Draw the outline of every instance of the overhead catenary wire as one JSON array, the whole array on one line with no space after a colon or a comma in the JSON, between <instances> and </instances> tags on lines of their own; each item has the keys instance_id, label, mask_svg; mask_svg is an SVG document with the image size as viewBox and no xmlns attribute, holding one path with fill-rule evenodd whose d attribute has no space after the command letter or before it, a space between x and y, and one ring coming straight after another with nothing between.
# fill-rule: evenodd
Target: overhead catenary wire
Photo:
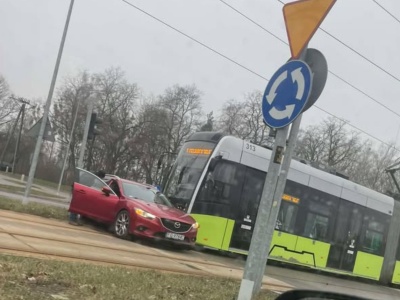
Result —
<instances>
[{"instance_id":1,"label":"overhead catenary wire","mask_svg":"<svg viewBox=\"0 0 400 300\"><path fill-rule=\"evenodd\" d=\"M371 0L377 5L388 14L395 20L400 24L400 20L395 16L387 9L378 2L375 0Z\"/></svg>"},{"instance_id":2,"label":"overhead catenary wire","mask_svg":"<svg viewBox=\"0 0 400 300\"><path fill-rule=\"evenodd\" d=\"M331 116L343 122L350 127L351 127L357 130L379 142L389 147L393 147L396 151L400 152L400 149L398 149L393 145L386 142L374 136L373 136L365 131L353 125L349 122L341 118L340 118L333 114L321 108L314 104L313 107L314 107Z\"/></svg>"},{"instance_id":3,"label":"overhead catenary wire","mask_svg":"<svg viewBox=\"0 0 400 300\"><path fill-rule=\"evenodd\" d=\"M354 53L361 57L365 60L391 77L400 83L400 79L399 78L388 71L362 54L358 51L347 44L332 34L328 32L328 31L321 27L319 27L318 30L320 30L341 44L345 47L352 51ZM276 0L279 2L284 5L287 4L281 0ZM372 1L376 2L379 5L375 0ZM222 0L219 1L223 2Z\"/></svg>"},{"instance_id":4,"label":"overhead catenary wire","mask_svg":"<svg viewBox=\"0 0 400 300\"><path fill-rule=\"evenodd\" d=\"M398 117L400 117L400 113L398 113L373 97L343 78L332 71L328 70L328 72L343 82L359 92L377 104L394 114ZM253 20L249 17L234 7L223 0L218 0L222 3L254 24L284 44L289 45L287 42L282 39L260 24ZM400 79L399 79L370 60L332 35L328 32L320 28L324 32L339 42L353 51L372 64L394 78L400 82ZM276 0L281 3L285 4L282 0Z\"/></svg>"},{"instance_id":5,"label":"overhead catenary wire","mask_svg":"<svg viewBox=\"0 0 400 300\"><path fill-rule=\"evenodd\" d=\"M158 18L142 9L126 0L120 0L123 2L141 12L155 20L163 24L173 30L193 41L205 48L211 51L229 61L246 70L263 79L268 81L269 80L260 74L246 67L240 63L230 58L218 51L198 40L178 29Z\"/></svg>"},{"instance_id":6,"label":"overhead catenary wire","mask_svg":"<svg viewBox=\"0 0 400 300\"><path fill-rule=\"evenodd\" d=\"M120 0L135 9L141 12L162 24L168 27L178 33L193 41L216 54L225 59L229 61L251 73L269 82L269 79L263 76L243 65L230 58L224 54L201 42L191 36L172 26L135 5L131 3L126 0ZM375 137L365 131L360 129L339 117L325 110L314 104L313 107L314 107L339 120L345 122L349 126L359 131L389 147L393 147L396 151L400 152L400 150L394 147L394 146ZM332 75L337 76L340 80L341 78L335 74ZM364 93L367 95L369 94Z\"/></svg>"}]
</instances>

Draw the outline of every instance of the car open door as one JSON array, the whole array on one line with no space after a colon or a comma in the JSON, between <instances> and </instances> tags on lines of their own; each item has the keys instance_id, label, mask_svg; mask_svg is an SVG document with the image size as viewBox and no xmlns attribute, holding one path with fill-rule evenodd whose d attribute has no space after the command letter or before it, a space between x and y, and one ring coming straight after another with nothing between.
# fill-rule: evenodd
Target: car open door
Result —
<instances>
[{"instance_id":1,"label":"car open door","mask_svg":"<svg viewBox=\"0 0 400 300\"><path fill-rule=\"evenodd\" d=\"M112 222L117 211L115 211L119 201L119 197L110 189L106 183L95 175L85 170L78 168L76 168L73 190L73 194L70 206L70 211L87 217L106 222Z\"/></svg>"}]
</instances>

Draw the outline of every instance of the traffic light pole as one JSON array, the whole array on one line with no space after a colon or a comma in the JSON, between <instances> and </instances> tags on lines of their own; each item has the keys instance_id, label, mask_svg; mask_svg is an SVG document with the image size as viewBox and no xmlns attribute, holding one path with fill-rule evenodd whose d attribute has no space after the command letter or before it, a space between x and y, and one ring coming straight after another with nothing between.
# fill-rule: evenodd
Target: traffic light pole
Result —
<instances>
[{"instance_id":1,"label":"traffic light pole","mask_svg":"<svg viewBox=\"0 0 400 300\"><path fill-rule=\"evenodd\" d=\"M85 124L85 126L83 138L81 145L80 154L78 162L78 166L79 168L83 168L83 164L84 156L86 148L87 141L90 124L91 117L93 110L94 106L94 102L91 98L89 101L87 114Z\"/></svg>"},{"instance_id":2,"label":"traffic light pole","mask_svg":"<svg viewBox=\"0 0 400 300\"><path fill-rule=\"evenodd\" d=\"M57 194L58 196L59 194L61 185L63 178L63 176L65 171L66 163L68 158L69 152L70 147L73 136L78 113L80 104L79 100L78 99L75 113L75 114L71 131L69 138L69 141L67 146L65 155L64 159L61 173L58 185Z\"/></svg>"}]
</instances>

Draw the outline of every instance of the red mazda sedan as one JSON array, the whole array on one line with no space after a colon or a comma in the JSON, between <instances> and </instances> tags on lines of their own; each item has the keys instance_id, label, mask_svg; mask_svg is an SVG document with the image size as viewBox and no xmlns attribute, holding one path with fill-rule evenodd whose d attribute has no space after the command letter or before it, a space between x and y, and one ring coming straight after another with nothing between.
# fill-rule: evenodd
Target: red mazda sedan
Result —
<instances>
[{"instance_id":1,"label":"red mazda sedan","mask_svg":"<svg viewBox=\"0 0 400 300\"><path fill-rule=\"evenodd\" d=\"M99 222L112 225L113 232L120 238L127 238L131 236L149 238L159 240L166 240L178 244L193 247L196 240L198 224L192 217L184 212L174 208L167 198L154 187L140 184L132 181L125 180L115 176L109 177L106 183L95 175L85 170L77 168L73 188L72 200L71 201L69 211Z\"/></svg>"}]
</instances>

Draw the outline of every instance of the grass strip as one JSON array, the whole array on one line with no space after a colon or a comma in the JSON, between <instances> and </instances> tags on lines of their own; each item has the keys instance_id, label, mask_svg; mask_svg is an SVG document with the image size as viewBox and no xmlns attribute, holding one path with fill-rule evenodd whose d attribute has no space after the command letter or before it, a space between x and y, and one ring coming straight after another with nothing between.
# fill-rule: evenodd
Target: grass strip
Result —
<instances>
[{"instance_id":1,"label":"grass strip","mask_svg":"<svg viewBox=\"0 0 400 300\"><path fill-rule=\"evenodd\" d=\"M68 217L68 213L66 209L49 205L42 204L40 203L30 202L27 204L22 204L22 202L18 200L0 196L0 209L30 214L47 218L57 219L62 220L66 220Z\"/></svg>"},{"instance_id":2,"label":"grass strip","mask_svg":"<svg viewBox=\"0 0 400 300\"><path fill-rule=\"evenodd\" d=\"M235 299L239 289L240 282L230 279L215 277L196 277L153 271L142 270L126 267L108 266L74 262L20 257L22 256L4 255L0 254L0 283L1 299L25 299L36 300L59 299L63 300L72 299L86 299L90 300L111 299L166 299L175 300L202 299L209 300L216 299L220 300L229 299ZM262 291L256 300L270 300L275 299L277 295L268 291Z\"/></svg>"}]
</instances>

